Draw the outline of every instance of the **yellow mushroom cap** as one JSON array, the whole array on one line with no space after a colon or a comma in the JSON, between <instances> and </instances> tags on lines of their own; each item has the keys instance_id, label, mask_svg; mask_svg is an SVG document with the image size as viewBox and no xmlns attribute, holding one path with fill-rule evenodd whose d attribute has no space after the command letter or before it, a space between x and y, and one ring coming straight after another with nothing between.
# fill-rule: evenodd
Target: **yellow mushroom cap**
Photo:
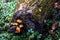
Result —
<instances>
[{"instance_id":1,"label":"yellow mushroom cap","mask_svg":"<svg viewBox=\"0 0 60 40\"><path fill-rule=\"evenodd\" d=\"M15 23L15 25L18 25L18 23Z\"/></svg>"},{"instance_id":2,"label":"yellow mushroom cap","mask_svg":"<svg viewBox=\"0 0 60 40\"><path fill-rule=\"evenodd\" d=\"M22 24L20 24L19 27L21 28L25 25Z\"/></svg>"},{"instance_id":3,"label":"yellow mushroom cap","mask_svg":"<svg viewBox=\"0 0 60 40\"><path fill-rule=\"evenodd\" d=\"M17 27L16 30L17 33L21 33L19 32L21 31L19 27Z\"/></svg>"},{"instance_id":4,"label":"yellow mushroom cap","mask_svg":"<svg viewBox=\"0 0 60 40\"><path fill-rule=\"evenodd\" d=\"M17 27L18 23L13 23L12 21L11 25L16 25Z\"/></svg>"},{"instance_id":5,"label":"yellow mushroom cap","mask_svg":"<svg viewBox=\"0 0 60 40\"><path fill-rule=\"evenodd\" d=\"M17 20L18 23L22 23L22 20L20 19Z\"/></svg>"}]
</instances>

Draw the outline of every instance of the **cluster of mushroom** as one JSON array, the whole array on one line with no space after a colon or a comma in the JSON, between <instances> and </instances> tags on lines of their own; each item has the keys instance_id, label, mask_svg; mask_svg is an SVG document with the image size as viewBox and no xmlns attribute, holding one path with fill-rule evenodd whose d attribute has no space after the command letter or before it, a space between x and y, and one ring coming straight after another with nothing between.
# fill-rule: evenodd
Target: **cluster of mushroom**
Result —
<instances>
[{"instance_id":1,"label":"cluster of mushroom","mask_svg":"<svg viewBox=\"0 0 60 40\"><path fill-rule=\"evenodd\" d=\"M15 26L19 26L16 28L16 32L19 33L20 33L22 27L23 29L24 25L23 24L19 24L17 23L22 23L22 20L20 19L15 20L18 22L12 22L11 25Z\"/></svg>"}]
</instances>

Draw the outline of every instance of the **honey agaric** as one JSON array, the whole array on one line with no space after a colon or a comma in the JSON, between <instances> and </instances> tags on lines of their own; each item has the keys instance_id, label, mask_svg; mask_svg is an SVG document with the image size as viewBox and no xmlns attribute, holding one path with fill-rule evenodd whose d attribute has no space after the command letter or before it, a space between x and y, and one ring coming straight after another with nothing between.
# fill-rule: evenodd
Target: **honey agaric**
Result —
<instances>
[{"instance_id":1,"label":"honey agaric","mask_svg":"<svg viewBox=\"0 0 60 40\"><path fill-rule=\"evenodd\" d=\"M11 23L11 25L16 25L13 23Z\"/></svg>"},{"instance_id":2,"label":"honey agaric","mask_svg":"<svg viewBox=\"0 0 60 40\"><path fill-rule=\"evenodd\" d=\"M20 31L21 31L19 27L17 27L16 30L16 32L20 33Z\"/></svg>"},{"instance_id":3,"label":"honey agaric","mask_svg":"<svg viewBox=\"0 0 60 40\"><path fill-rule=\"evenodd\" d=\"M22 20L20 19L17 20L18 23L22 23Z\"/></svg>"},{"instance_id":4,"label":"honey agaric","mask_svg":"<svg viewBox=\"0 0 60 40\"><path fill-rule=\"evenodd\" d=\"M19 27L21 28L25 25L22 24L20 24Z\"/></svg>"},{"instance_id":5,"label":"honey agaric","mask_svg":"<svg viewBox=\"0 0 60 40\"><path fill-rule=\"evenodd\" d=\"M16 25L17 27L18 23L11 23L11 25Z\"/></svg>"}]
</instances>

